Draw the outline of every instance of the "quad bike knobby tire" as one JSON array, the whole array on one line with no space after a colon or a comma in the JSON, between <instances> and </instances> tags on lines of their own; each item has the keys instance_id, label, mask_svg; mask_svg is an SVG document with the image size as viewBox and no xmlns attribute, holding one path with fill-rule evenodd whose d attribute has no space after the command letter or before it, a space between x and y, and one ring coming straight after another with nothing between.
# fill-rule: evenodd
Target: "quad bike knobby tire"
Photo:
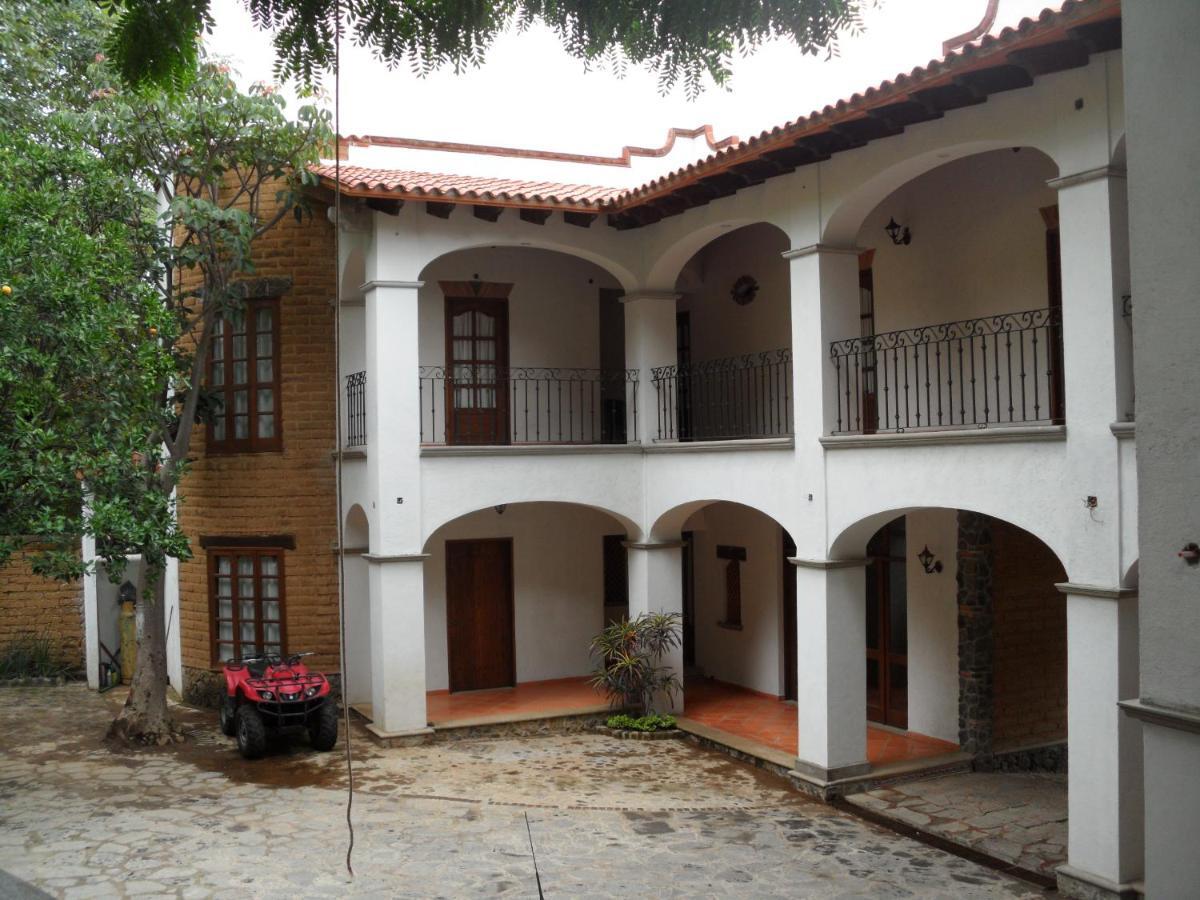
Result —
<instances>
[{"instance_id":1,"label":"quad bike knobby tire","mask_svg":"<svg viewBox=\"0 0 1200 900\"><path fill-rule=\"evenodd\" d=\"M235 712L235 708L231 700L223 699L219 711L219 724L221 732L227 736L234 736L236 731Z\"/></svg>"},{"instance_id":2,"label":"quad bike knobby tire","mask_svg":"<svg viewBox=\"0 0 1200 900\"><path fill-rule=\"evenodd\" d=\"M332 750L336 744L338 733L338 713L336 705L330 697L309 719L308 728L311 746L315 749L323 752Z\"/></svg>"},{"instance_id":3,"label":"quad bike knobby tire","mask_svg":"<svg viewBox=\"0 0 1200 900\"><path fill-rule=\"evenodd\" d=\"M264 754L266 747L266 730L261 715L255 707L249 704L243 704L238 707L234 719L237 744L243 757L247 759L256 759Z\"/></svg>"}]
</instances>

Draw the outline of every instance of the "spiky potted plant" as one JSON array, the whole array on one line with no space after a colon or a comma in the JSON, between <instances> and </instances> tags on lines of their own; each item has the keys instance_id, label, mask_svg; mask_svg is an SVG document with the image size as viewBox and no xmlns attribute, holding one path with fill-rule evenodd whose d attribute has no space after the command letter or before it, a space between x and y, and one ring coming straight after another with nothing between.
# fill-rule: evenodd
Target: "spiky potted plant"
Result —
<instances>
[{"instance_id":1,"label":"spiky potted plant","mask_svg":"<svg viewBox=\"0 0 1200 900\"><path fill-rule=\"evenodd\" d=\"M643 737L676 734L676 719L669 714L659 715L655 705L661 701L669 702L682 691L682 683L672 668L661 664L664 657L681 644L681 618L678 614L644 613L611 624L591 641L591 652L600 661L591 683L605 692L614 708L626 711L616 713L607 720L607 729L620 737Z\"/></svg>"}]
</instances>

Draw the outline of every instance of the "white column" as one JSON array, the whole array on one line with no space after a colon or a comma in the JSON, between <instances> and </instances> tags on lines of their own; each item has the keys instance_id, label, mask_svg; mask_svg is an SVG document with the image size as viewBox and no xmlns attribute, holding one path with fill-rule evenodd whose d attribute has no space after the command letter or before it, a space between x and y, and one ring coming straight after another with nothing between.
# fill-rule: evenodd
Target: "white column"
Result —
<instances>
[{"instance_id":1,"label":"white column","mask_svg":"<svg viewBox=\"0 0 1200 900\"><path fill-rule=\"evenodd\" d=\"M682 541L647 543L627 542L629 589L629 617L633 618L642 613L674 613L682 617ZM682 688L684 675L682 646L679 646L659 663L668 667L678 676L681 690L668 704L665 697L661 701L663 708L677 714L683 712L683 697Z\"/></svg>"},{"instance_id":2,"label":"white column","mask_svg":"<svg viewBox=\"0 0 1200 900\"><path fill-rule=\"evenodd\" d=\"M367 556L369 569L372 718L371 730L382 737L427 733L423 570L424 554L410 556Z\"/></svg>"},{"instance_id":3,"label":"white column","mask_svg":"<svg viewBox=\"0 0 1200 900\"><path fill-rule=\"evenodd\" d=\"M798 737L797 772L823 783L864 773L869 769L866 753L865 608L865 560L792 560L797 570L797 603Z\"/></svg>"},{"instance_id":4,"label":"white column","mask_svg":"<svg viewBox=\"0 0 1200 900\"><path fill-rule=\"evenodd\" d=\"M1093 896L1091 889L1100 888L1111 893L1129 889L1130 883L1141 878L1143 857L1142 750L1140 724L1120 712L1118 701L1136 698L1138 689L1138 650L1137 597L1133 591L1064 583L1058 588L1067 595L1069 772L1068 779L1068 864L1059 870L1059 887L1065 896Z\"/></svg>"},{"instance_id":5,"label":"white column","mask_svg":"<svg viewBox=\"0 0 1200 900\"><path fill-rule=\"evenodd\" d=\"M370 531L369 576L372 719L375 732L391 736L423 732L427 729L420 477L419 405L418 281L374 280L362 286L366 304L366 341L367 473Z\"/></svg>"},{"instance_id":6,"label":"white column","mask_svg":"<svg viewBox=\"0 0 1200 900\"><path fill-rule=\"evenodd\" d=\"M84 535L81 544L81 554L84 564L96 563L96 567L83 576L82 581L84 608L84 642L86 675L88 687L96 691L99 687L99 671L100 655L99 644L98 595L97 580L99 576L95 550L95 538L90 535Z\"/></svg>"},{"instance_id":7,"label":"white column","mask_svg":"<svg viewBox=\"0 0 1200 900\"><path fill-rule=\"evenodd\" d=\"M1118 360L1118 330L1126 328L1122 318L1122 295L1127 288L1125 220L1125 172L1108 166L1061 177L1048 182L1058 190L1063 305L1064 385L1067 418L1072 432L1102 432L1125 417L1120 398L1128 393L1128 359Z\"/></svg>"},{"instance_id":8,"label":"white column","mask_svg":"<svg viewBox=\"0 0 1200 900\"><path fill-rule=\"evenodd\" d=\"M782 255L790 261L792 347L796 437L798 447L802 438L811 439L814 447L816 438L835 430L839 405L844 406L845 398L839 395L835 366L830 357L830 344L835 341L859 337L861 327L857 249L833 247L818 244L787 251ZM843 431L851 428L843 413Z\"/></svg>"},{"instance_id":9,"label":"white column","mask_svg":"<svg viewBox=\"0 0 1200 900\"><path fill-rule=\"evenodd\" d=\"M678 294L668 291L642 291L628 294L623 298L625 321L626 367L639 371L637 406L638 427L640 442L647 445L658 439L661 424L664 438L675 437L676 408L674 395L660 400L653 382L653 369L677 364L676 305Z\"/></svg>"}]
</instances>

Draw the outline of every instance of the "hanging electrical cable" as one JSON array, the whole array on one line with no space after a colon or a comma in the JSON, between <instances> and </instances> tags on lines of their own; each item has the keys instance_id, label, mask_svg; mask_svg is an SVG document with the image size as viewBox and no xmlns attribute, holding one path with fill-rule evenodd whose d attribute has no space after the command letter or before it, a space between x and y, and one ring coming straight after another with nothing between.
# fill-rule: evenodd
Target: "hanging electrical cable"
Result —
<instances>
[{"instance_id":1,"label":"hanging electrical cable","mask_svg":"<svg viewBox=\"0 0 1200 900\"><path fill-rule=\"evenodd\" d=\"M345 738L345 754L347 778L346 822L348 837L345 865L350 877L354 877L352 859L355 837L352 815L354 794L354 779L350 709L348 701L349 680L346 663L345 567L343 507L343 426L341 380L341 317L342 311L340 265L341 222L341 192L340 169L341 152L340 123L340 43L342 26L341 0L335 0L334 49L334 210L333 223L335 231L333 260L335 280L334 303L334 383L336 426L336 499L339 635L339 665Z\"/></svg>"}]
</instances>

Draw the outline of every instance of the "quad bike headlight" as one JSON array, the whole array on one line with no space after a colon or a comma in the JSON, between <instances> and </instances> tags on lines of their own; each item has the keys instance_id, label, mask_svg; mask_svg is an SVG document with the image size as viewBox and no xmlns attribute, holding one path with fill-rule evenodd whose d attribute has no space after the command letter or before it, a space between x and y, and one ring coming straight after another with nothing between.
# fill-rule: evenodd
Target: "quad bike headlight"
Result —
<instances>
[{"instance_id":1,"label":"quad bike headlight","mask_svg":"<svg viewBox=\"0 0 1200 900\"><path fill-rule=\"evenodd\" d=\"M270 691L264 690L259 692L262 699L269 700L274 700L274 693Z\"/></svg>"},{"instance_id":2,"label":"quad bike headlight","mask_svg":"<svg viewBox=\"0 0 1200 900\"><path fill-rule=\"evenodd\" d=\"M319 692L320 688L319 686L313 686L306 689L305 694L306 698L310 698L314 696Z\"/></svg>"}]
</instances>

